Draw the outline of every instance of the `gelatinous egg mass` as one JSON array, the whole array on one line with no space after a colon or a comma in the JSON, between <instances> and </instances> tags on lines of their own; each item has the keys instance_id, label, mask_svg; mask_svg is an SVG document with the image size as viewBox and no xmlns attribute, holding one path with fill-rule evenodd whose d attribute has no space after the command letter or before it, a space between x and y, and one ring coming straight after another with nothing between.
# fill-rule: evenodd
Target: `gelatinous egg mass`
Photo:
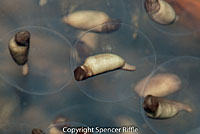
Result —
<instances>
[{"instance_id":1,"label":"gelatinous egg mass","mask_svg":"<svg viewBox=\"0 0 200 134\"><path fill-rule=\"evenodd\" d=\"M1 63L0 68L0 76L11 85L15 87L21 91L31 94L36 94L40 95L45 94L49 94L57 92L64 88L67 84L68 85L71 79L70 64L71 44L67 39L55 31L46 28L38 27L23 27L14 30L6 34L0 43L1 44L0 49L0 59ZM26 30L30 32L31 35L29 47L30 45L27 64L29 69L28 75L24 76L21 72L22 66L15 63L11 56L9 52L8 45L10 40L14 37L16 33L23 30Z\"/></svg>"},{"instance_id":2,"label":"gelatinous egg mass","mask_svg":"<svg viewBox=\"0 0 200 134\"><path fill-rule=\"evenodd\" d=\"M90 42L85 41L85 36L91 35L92 29L85 33L81 34L79 38L74 45L72 68L73 70L79 66L81 66L89 56L94 56L100 54L109 53L117 55L121 57L129 64L136 67L136 71L127 71L117 68L114 70L109 71L105 73L98 74L94 76L89 78L86 80L77 82L78 85L82 92L91 98L99 101L110 102L114 102L123 100L135 95L135 94L132 90L132 83L142 77L149 74L153 70L153 66L147 66L149 63L146 57L151 56L155 64L155 52L150 40L145 36L142 32L138 31L138 38L136 39L133 38L132 35L136 29L134 27L127 24L121 23L119 29L111 33L103 33L99 34L95 33L95 41L90 44L86 44ZM93 28L101 27L103 26L99 25ZM105 25L107 24L102 24Z\"/></svg>"},{"instance_id":3,"label":"gelatinous egg mass","mask_svg":"<svg viewBox=\"0 0 200 134\"><path fill-rule=\"evenodd\" d=\"M161 74L172 74L178 76L182 84L181 85L180 89L175 91L174 89L177 88L177 84L173 83L179 79L176 78L174 82L170 80L168 75L168 86L172 85L166 89L166 86L160 87L160 91L165 88L165 94L168 89L168 93L164 96L160 97L152 97L151 92L149 92L148 96L147 93L144 89L143 91L147 96L145 98L141 98L141 102L142 114L145 121L150 128L157 134L170 134L168 133L176 134L180 133L185 134L189 134L187 133L192 132L199 127L200 112L199 97L200 92L199 88L200 86L199 82L200 72L199 67L200 69L200 59L196 57L186 56L179 57L173 58L163 63L154 70L147 81L144 88L148 86L149 83L152 84L152 80L150 79L154 79ZM158 107L157 106L157 102L159 103L158 108L154 115L154 106Z\"/></svg>"}]
</instances>

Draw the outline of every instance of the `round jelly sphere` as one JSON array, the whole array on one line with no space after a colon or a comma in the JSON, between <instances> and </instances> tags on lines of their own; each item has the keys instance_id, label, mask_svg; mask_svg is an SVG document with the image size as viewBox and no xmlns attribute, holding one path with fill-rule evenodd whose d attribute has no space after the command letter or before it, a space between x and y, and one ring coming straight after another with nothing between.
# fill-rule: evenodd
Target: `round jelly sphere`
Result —
<instances>
[{"instance_id":1,"label":"round jelly sphere","mask_svg":"<svg viewBox=\"0 0 200 134\"><path fill-rule=\"evenodd\" d=\"M144 86L146 81L143 80L148 78L150 74L146 74L146 76L140 77L142 78L135 80L137 81L133 81L131 85L132 85L131 88L132 88L132 92L134 92L134 95L127 99L121 102L118 103L122 105L122 106L127 108L135 112L141 113L140 112L140 97L142 97L143 89ZM157 55L156 58L156 65L155 62L154 56L150 56L145 58L145 60L142 60L145 62L146 66L146 68L150 67L153 68L153 67L155 68L161 64L174 57L170 56L164 55Z\"/></svg>"},{"instance_id":2,"label":"round jelly sphere","mask_svg":"<svg viewBox=\"0 0 200 134\"><path fill-rule=\"evenodd\" d=\"M79 66L83 65L86 58L90 56L94 56L98 54L111 53L119 56L124 59L126 63L136 66L136 71L127 71L119 69L104 73L94 76L82 81L77 81L77 84L79 87L86 95L95 100L107 102L114 102L123 100L128 98L134 95L131 87L133 86L132 83L141 77L148 74L152 71L154 66L148 66L149 61L145 58L152 55L154 64L156 58L154 49L150 40L140 31L135 32L135 28L129 24L120 23L120 27L114 31L107 33L92 33L93 29L99 28L108 24L110 25L114 25L117 23L106 23L98 26L80 35L79 39L78 39L74 45L74 50L72 58L72 68L73 70ZM136 33L136 37L132 35Z\"/></svg>"},{"instance_id":3,"label":"round jelly sphere","mask_svg":"<svg viewBox=\"0 0 200 134\"><path fill-rule=\"evenodd\" d=\"M0 57L1 62L0 69L0 76L11 85L20 90L21 91L31 94L35 94L40 95L49 94L57 92L61 90L68 85L71 80L70 62L71 46L70 42L60 34L47 28L30 26L31 27L24 27L16 29L10 32L4 36L0 43L1 44L0 49ZM22 71L23 67L17 64L12 57L8 47L10 40L14 37L16 33L23 30L29 31L31 35L30 40L30 45L29 50L28 59L26 63L28 67L28 73L26 76L22 75Z\"/></svg>"},{"instance_id":4,"label":"round jelly sphere","mask_svg":"<svg viewBox=\"0 0 200 134\"><path fill-rule=\"evenodd\" d=\"M157 134L175 134L179 133L186 134L198 131L199 125L200 114L199 113L200 106L198 102L199 102L199 82L200 70L199 72L200 64L200 59L196 57L186 56L181 57L177 57L169 60L165 62L156 68L152 73L146 83L143 90L143 94L147 95L149 94L145 94L147 90L146 89L150 90L149 85L153 86L153 82L156 82L156 77L161 79L160 83L155 83L154 87L155 87L159 84L163 84L159 90L164 92L164 94L156 94L163 99L174 101L181 103L186 106L190 107L192 110L191 112L183 110L179 111L176 115L168 118L167 119L153 118L148 117L146 111L144 111L143 106L144 98L141 98L141 110L143 117L145 121L152 130ZM150 91L154 97L158 89L154 88L155 89ZM165 76L167 78L164 80L161 76ZM164 109L164 106L163 111L170 109ZM172 103L169 105L173 105ZM155 79L153 80L150 79Z\"/></svg>"},{"instance_id":5,"label":"round jelly sphere","mask_svg":"<svg viewBox=\"0 0 200 134\"><path fill-rule=\"evenodd\" d=\"M148 21L149 22L148 24L156 29L156 30L173 35L187 35L200 30L199 22L200 24L200 18L198 14L200 8L200 2L197 0L189 1L191 0L160 0L157 2L162 3L166 3L164 4L158 4L160 5L160 9L164 9L161 13L161 10L156 10L156 7L151 10L155 10L155 12L160 12L158 13L163 14L162 16L156 19L157 20L151 18L150 12L148 13L145 7L145 6L144 2L148 0L142 0L141 2L143 11L144 21ZM167 23L163 24L162 20L171 20L169 19L167 19L167 17L169 18L170 14L172 16L175 12L175 16L176 16L173 21L168 21L172 23ZM169 7L165 9L162 7L166 7L164 6ZM153 13L151 14L155 14L157 13Z\"/></svg>"}]
</instances>

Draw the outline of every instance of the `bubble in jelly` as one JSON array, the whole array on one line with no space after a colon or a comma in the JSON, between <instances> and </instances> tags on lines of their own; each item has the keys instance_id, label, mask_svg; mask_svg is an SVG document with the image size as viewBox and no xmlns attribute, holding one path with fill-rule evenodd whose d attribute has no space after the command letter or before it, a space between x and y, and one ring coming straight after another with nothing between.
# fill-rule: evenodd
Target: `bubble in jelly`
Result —
<instances>
[{"instance_id":1,"label":"bubble in jelly","mask_svg":"<svg viewBox=\"0 0 200 134\"><path fill-rule=\"evenodd\" d=\"M138 37L135 41L132 36L134 32L134 27L127 24L121 23L119 29L111 33L106 33L96 34L97 39L95 43L95 47L92 48L85 44L88 43L81 40L88 34L92 31L85 32L77 41L74 46L73 58L72 67L74 69L78 66L82 65L87 57L90 56L103 53L112 53L118 55L124 59L127 63L136 66L136 71L131 71L117 70L98 75L83 81L77 83L82 92L91 98L99 101L110 102L120 101L128 98L134 95L132 91L131 86L132 82L137 80L138 78L150 73L153 69L153 66L148 66L149 61L144 59L151 55L155 65L155 59L156 57L154 49L151 42L142 32L138 31ZM96 27L98 27L106 24L100 25Z\"/></svg>"},{"instance_id":2,"label":"bubble in jelly","mask_svg":"<svg viewBox=\"0 0 200 134\"><path fill-rule=\"evenodd\" d=\"M182 81L182 85L179 91L175 92L164 97L165 99L174 100L190 106L191 107L193 111L190 113L182 111L181 111L174 117L165 120L161 120L151 119L146 116L142 106L143 100L142 98L141 100L141 104L142 114L145 121L148 125L155 133L160 134L160 133L165 134L172 134L181 133L185 134L194 129L198 127L199 127L199 107L200 107L198 103L199 101L199 91L198 89L200 85L199 84L199 79L200 73L199 69L200 65L200 59L196 57L186 56L182 56L184 57L177 57L169 60L165 62L159 66L154 70L150 76L150 78L162 73L169 73L177 75L181 80ZM149 81L147 81L144 87L145 88L148 84Z\"/></svg>"},{"instance_id":3,"label":"bubble in jelly","mask_svg":"<svg viewBox=\"0 0 200 134\"><path fill-rule=\"evenodd\" d=\"M199 31L200 27L199 28L200 19L198 14L199 10L199 6L200 4L198 0L191 1L187 0L175 0L177 1L171 0L164 0L171 5L174 10L176 14L176 20L172 24L166 25L162 25L155 22L149 17L144 7L144 2L147 0L142 0L141 2L143 9L143 15L146 21L148 20L150 26L153 26L156 30L173 35L185 35L190 34L194 32Z\"/></svg>"},{"instance_id":4,"label":"bubble in jelly","mask_svg":"<svg viewBox=\"0 0 200 134\"><path fill-rule=\"evenodd\" d=\"M1 50L1 57L0 76L7 82L14 87L24 92L31 94L35 94L40 95L49 94L57 92L61 90L68 85L71 80L70 61L71 49L71 45L69 41L64 37L55 31L46 28L40 27L30 26L28 27L24 27L16 29L10 32L4 36L0 43L1 43L0 52ZM29 73L26 77L21 74L21 66L17 65L12 58L9 52L8 45L10 40L17 32L22 30L26 30L31 33L30 44L28 59Z\"/></svg>"}]
</instances>

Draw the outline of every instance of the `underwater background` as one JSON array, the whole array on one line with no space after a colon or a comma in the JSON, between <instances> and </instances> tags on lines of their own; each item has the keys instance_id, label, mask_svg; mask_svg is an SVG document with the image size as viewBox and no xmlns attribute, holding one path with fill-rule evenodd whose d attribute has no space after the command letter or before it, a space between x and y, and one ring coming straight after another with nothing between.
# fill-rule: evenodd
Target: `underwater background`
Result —
<instances>
[{"instance_id":1,"label":"underwater background","mask_svg":"<svg viewBox=\"0 0 200 134\"><path fill-rule=\"evenodd\" d=\"M200 2L197 0L187 1L189 0L167 0L174 8L179 17L178 21L170 25L161 25L153 21L148 15L144 7L144 0L1 0L0 3L0 108L0 133L5 134L29 134L33 128L41 128L45 133L54 134L50 131L50 124L58 117L65 117L72 127L83 126L115 127L130 126L134 126L138 128L138 134L199 134L200 130L200 112L199 97L200 93L199 89L200 71L200 34L200 19L198 14ZM193 112L191 113L183 112L172 118L164 120L155 120L151 119L146 116L142 106L144 98L138 95L135 89L138 83L146 77L150 78L160 73L172 73L178 76L181 81L181 88L176 92L166 96L166 98L183 102L191 105ZM137 67L136 71L131 72L119 70L109 72L89 79L85 81L77 82L74 78L73 70L84 62L85 57L101 53L114 53L123 57L127 63L133 64ZM104 12L111 18L118 19L121 21L120 28L116 31L109 33L100 33L92 32L92 29L86 30L76 29L62 22L62 18L78 10L95 10ZM29 58L30 74L25 77L21 75L21 68L14 63L9 53L8 46L9 41L19 30L28 30L31 34L31 45ZM88 46L84 47L80 45L81 41L85 41ZM141 93L149 81L147 79L141 89ZM126 132L122 134L131 134Z\"/></svg>"}]
</instances>

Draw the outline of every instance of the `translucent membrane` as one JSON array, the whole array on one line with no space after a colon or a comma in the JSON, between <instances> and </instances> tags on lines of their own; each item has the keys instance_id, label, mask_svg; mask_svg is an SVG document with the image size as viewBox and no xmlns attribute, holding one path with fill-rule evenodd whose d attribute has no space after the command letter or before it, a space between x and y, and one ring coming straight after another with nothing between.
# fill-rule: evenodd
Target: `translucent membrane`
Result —
<instances>
[{"instance_id":1,"label":"translucent membrane","mask_svg":"<svg viewBox=\"0 0 200 134\"><path fill-rule=\"evenodd\" d=\"M143 88L145 85L145 81L140 87L140 88L137 87L141 80L143 80L145 78L149 77L150 74L146 74L148 75L139 78L135 81L133 81L131 85L133 86L131 86L132 88L132 92L134 92L134 95L127 99L119 103L122 105L122 106L127 108L135 112L140 112L140 97L141 97L138 93L139 92L143 92ZM174 57L171 56L163 55L157 55L156 58L156 65L155 62L154 56L150 56L145 58L145 60L142 60L146 62L145 65L146 63L146 68L153 68L153 67L155 68L161 64ZM137 92L136 91L137 89Z\"/></svg>"},{"instance_id":2,"label":"translucent membrane","mask_svg":"<svg viewBox=\"0 0 200 134\"><path fill-rule=\"evenodd\" d=\"M143 0L141 1L144 17L145 15L146 20L148 20L150 25L154 27L156 30L173 35L184 35L191 34L200 30L200 24L199 26L200 20L200 18L198 13L200 8L200 2L197 0L189 1L191 0L163 0L169 3L172 6L176 13L177 19L173 24L166 25L162 25L157 23L150 18L147 13L144 7L144 2L147 0Z\"/></svg>"},{"instance_id":3,"label":"translucent membrane","mask_svg":"<svg viewBox=\"0 0 200 134\"><path fill-rule=\"evenodd\" d=\"M0 68L0 76L11 85L15 87L21 91L31 94L35 94L39 95L55 93L61 90L68 85L71 80L70 62L71 46L70 42L60 34L56 32L46 28L30 26L31 27L24 27L16 29L10 32L4 36L0 43L1 44L0 49L0 59L1 63ZM15 34L22 30L27 30L31 33L30 44L29 54L28 59L29 73L27 76L23 76L21 72L22 72L22 67L17 65L14 61L11 56L8 48L8 44L11 38L15 36Z\"/></svg>"},{"instance_id":4,"label":"translucent membrane","mask_svg":"<svg viewBox=\"0 0 200 134\"><path fill-rule=\"evenodd\" d=\"M177 91L164 97L163 98L177 101L181 103L189 105L192 109L193 110L191 113L183 111L181 111L175 116L171 118L167 119L160 120L158 119L152 119L146 116L146 115L143 109L142 104L144 100L142 98L141 100L141 104L142 114L145 121L148 125L155 133L160 134L160 133L165 134L175 134L179 133L186 134L195 130L199 127L200 112L199 97L199 92L200 94L199 88L200 84L199 83L200 70L199 72L200 64L200 59L195 57L183 56L185 57L180 57L174 58L160 65L150 76L150 78L151 78L158 74L169 73L175 74L176 75L180 78L181 82L181 86L180 90ZM144 89L148 84L149 81L147 81L145 86Z\"/></svg>"},{"instance_id":5,"label":"translucent membrane","mask_svg":"<svg viewBox=\"0 0 200 134\"><path fill-rule=\"evenodd\" d=\"M152 55L154 64L156 58L154 49L150 40L140 31L135 33L135 28L127 24L121 23L119 29L113 32L109 33L92 33L92 29L82 34L75 44L74 49L72 67L74 69L77 67L82 65L88 56L92 56L97 54L108 53L112 53L118 55L124 59L127 63L136 66L136 71L125 71L120 69L104 73L93 77L86 80L77 82L79 87L86 95L95 100L107 102L111 102L120 101L128 98L134 95L132 91L132 83L142 77L148 74L152 71L154 66L148 66L149 61L145 58ZM98 26L94 28L97 28L107 24L103 24ZM133 37L134 32L136 36ZM117 24L115 23L109 23L112 24Z\"/></svg>"}]
</instances>

